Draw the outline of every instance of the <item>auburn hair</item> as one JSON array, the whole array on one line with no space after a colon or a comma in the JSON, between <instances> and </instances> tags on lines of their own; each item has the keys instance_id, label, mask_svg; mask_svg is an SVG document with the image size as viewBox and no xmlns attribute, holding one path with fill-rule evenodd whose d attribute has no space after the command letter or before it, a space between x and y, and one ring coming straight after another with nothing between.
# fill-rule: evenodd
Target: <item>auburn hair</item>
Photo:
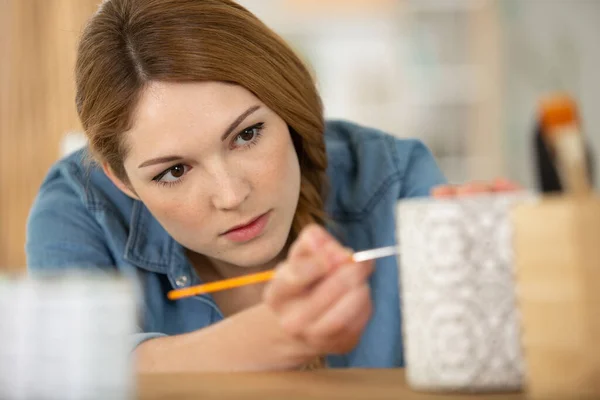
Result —
<instances>
[{"instance_id":1,"label":"auburn hair","mask_svg":"<svg viewBox=\"0 0 600 400\"><path fill-rule=\"evenodd\" d=\"M303 227L310 223L325 224L324 203L327 159L325 150L323 108L315 83L308 69L294 52L281 38L241 5L229 0L105 0L87 24L79 43L76 67L76 101L78 114L89 141L90 153L96 161L106 162L121 180L128 182L123 162L128 152L125 135L132 126L134 113L139 99L146 86L153 81L176 82L219 81L238 85L250 91L287 123L299 159L301 174L301 186L299 200L290 235L294 238Z\"/></svg>"}]
</instances>

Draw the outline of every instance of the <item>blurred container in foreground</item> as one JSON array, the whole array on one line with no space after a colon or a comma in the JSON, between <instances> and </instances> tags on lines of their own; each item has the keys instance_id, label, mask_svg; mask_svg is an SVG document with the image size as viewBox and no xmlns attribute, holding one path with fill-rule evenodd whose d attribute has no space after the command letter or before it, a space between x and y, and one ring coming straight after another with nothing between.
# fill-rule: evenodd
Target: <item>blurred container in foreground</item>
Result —
<instances>
[{"instance_id":1,"label":"blurred container in foreground","mask_svg":"<svg viewBox=\"0 0 600 400\"><path fill-rule=\"evenodd\" d=\"M526 384L528 395L534 399L600 399L600 245L600 197L594 195L583 197L566 196L546 197L533 203L520 205L513 214L517 279L517 299L522 315L522 338L526 369Z\"/></svg>"},{"instance_id":2,"label":"blurred container in foreground","mask_svg":"<svg viewBox=\"0 0 600 400\"><path fill-rule=\"evenodd\" d=\"M36 278L0 277L0 399L62 400L75 399L131 399L134 394L134 373L130 338L135 329L135 303L132 288L125 279L107 276L70 275L68 276Z\"/></svg>"}]
</instances>

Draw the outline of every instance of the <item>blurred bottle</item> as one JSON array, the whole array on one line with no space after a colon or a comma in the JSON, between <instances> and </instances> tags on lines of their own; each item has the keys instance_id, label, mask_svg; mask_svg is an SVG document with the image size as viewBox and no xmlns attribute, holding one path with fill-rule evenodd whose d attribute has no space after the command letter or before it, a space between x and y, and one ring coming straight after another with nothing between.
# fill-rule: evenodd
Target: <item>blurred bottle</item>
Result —
<instances>
[{"instance_id":1,"label":"blurred bottle","mask_svg":"<svg viewBox=\"0 0 600 400\"><path fill-rule=\"evenodd\" d=\"M542 98L539 107L539 117L534 138L534 157L536 164L538 189L544 193L560 193L568 191L587 191L593 186L594 178L594 156L583 135L579 115L575 101L566 94L556 94Z\"/></svg>"}]
</instances>

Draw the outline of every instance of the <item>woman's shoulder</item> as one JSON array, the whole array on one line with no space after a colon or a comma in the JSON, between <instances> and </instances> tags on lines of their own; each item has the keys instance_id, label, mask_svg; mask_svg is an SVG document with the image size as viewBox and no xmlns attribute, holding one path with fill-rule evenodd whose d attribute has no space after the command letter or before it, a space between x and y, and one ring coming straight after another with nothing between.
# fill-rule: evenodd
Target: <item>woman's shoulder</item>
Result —
<instances>
[{"instance_id":1,"label":"woman's shoulder","mask_svg":"<svg viewBox=\"0 0 600 400\"><path fill-rule=\"evenodd\" d=\"M124 194L109 180L100 167L91 160L87 148L83 148L62 158L52 165L41 185L33 205L32 211L41 208L51 208L58 209L77 204L92 212L102 210L118 211L120 209L130 209L132 200Z\"/></svg>"},{"instance_id":2,"label":"woman's shoulder","mask_svg":"<svg viewBox=\"0 0 600 400\"><path fill-rule=\"evenodd\" d=\"M373 164L378 160L386 162L388 167L396 173L401 174L405 172L410 162L417 158L433 157L427 146L418 138L402 138L373 127L369 127L345 120L331 120L326 122L325 139L328 152L329 162L335 165L346 165L354 167L358 164Z\"/></svg>"},{"instance_id":3,"label":"woman's shoulder","mask_svg":"<svg viewBox=\"0 0 600 400\"><path fill-rule=\"evenodd\" d=\"M104 174L102 169L88 161L87 149L83 149L59 160L51 167L41 186L30 211L27 222L26 252L28 269L32 271L53 270L69 267L85 268L83 267L104 268L115 266L116 259L122 254L133 206L133 200L124 195Z\"/></svg>"},{"instance_id":4,"label":"woman's shoulder","mask_svg":"<svg viewBox=\"0 0 600 400\"><path fill-rule=\"evenodd\" d=\"M427 196L432 187L444 183L445 179L433 155L424 143L418 139L397 137L377 129L346 121L334 120L326 122L325 138L329 160L328 175L331 187L337 197L336 205L340 205L351 212L367 212L370 206L377 203L378 198L392 190L396 199L406 197Z\"/></svg>"}]
</instances>

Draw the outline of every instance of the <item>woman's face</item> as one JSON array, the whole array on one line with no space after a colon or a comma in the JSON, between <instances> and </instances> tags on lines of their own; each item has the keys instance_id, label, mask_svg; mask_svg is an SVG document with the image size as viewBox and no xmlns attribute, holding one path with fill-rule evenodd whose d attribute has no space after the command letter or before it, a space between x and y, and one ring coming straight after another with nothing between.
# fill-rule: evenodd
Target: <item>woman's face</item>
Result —
<instances>
[{"instance_id":1,"label":"woman's face","mask_svg":"<svg viewBox=\"0 0 600 400\"><path fill-rule=\"evenodd\" d=\"M215 82L183 83L156 82L151 84L143 94L135 114L133 127L127 134L126 143L129 148L129 153L124 165L135 194L174 239L190 250L216 260L243 267L257 267L272 261L282 250L286 243L298 202L300 187L300 171L298 159L286 123L250 92L239 86Z\"/></svg>"}]
</instances>

